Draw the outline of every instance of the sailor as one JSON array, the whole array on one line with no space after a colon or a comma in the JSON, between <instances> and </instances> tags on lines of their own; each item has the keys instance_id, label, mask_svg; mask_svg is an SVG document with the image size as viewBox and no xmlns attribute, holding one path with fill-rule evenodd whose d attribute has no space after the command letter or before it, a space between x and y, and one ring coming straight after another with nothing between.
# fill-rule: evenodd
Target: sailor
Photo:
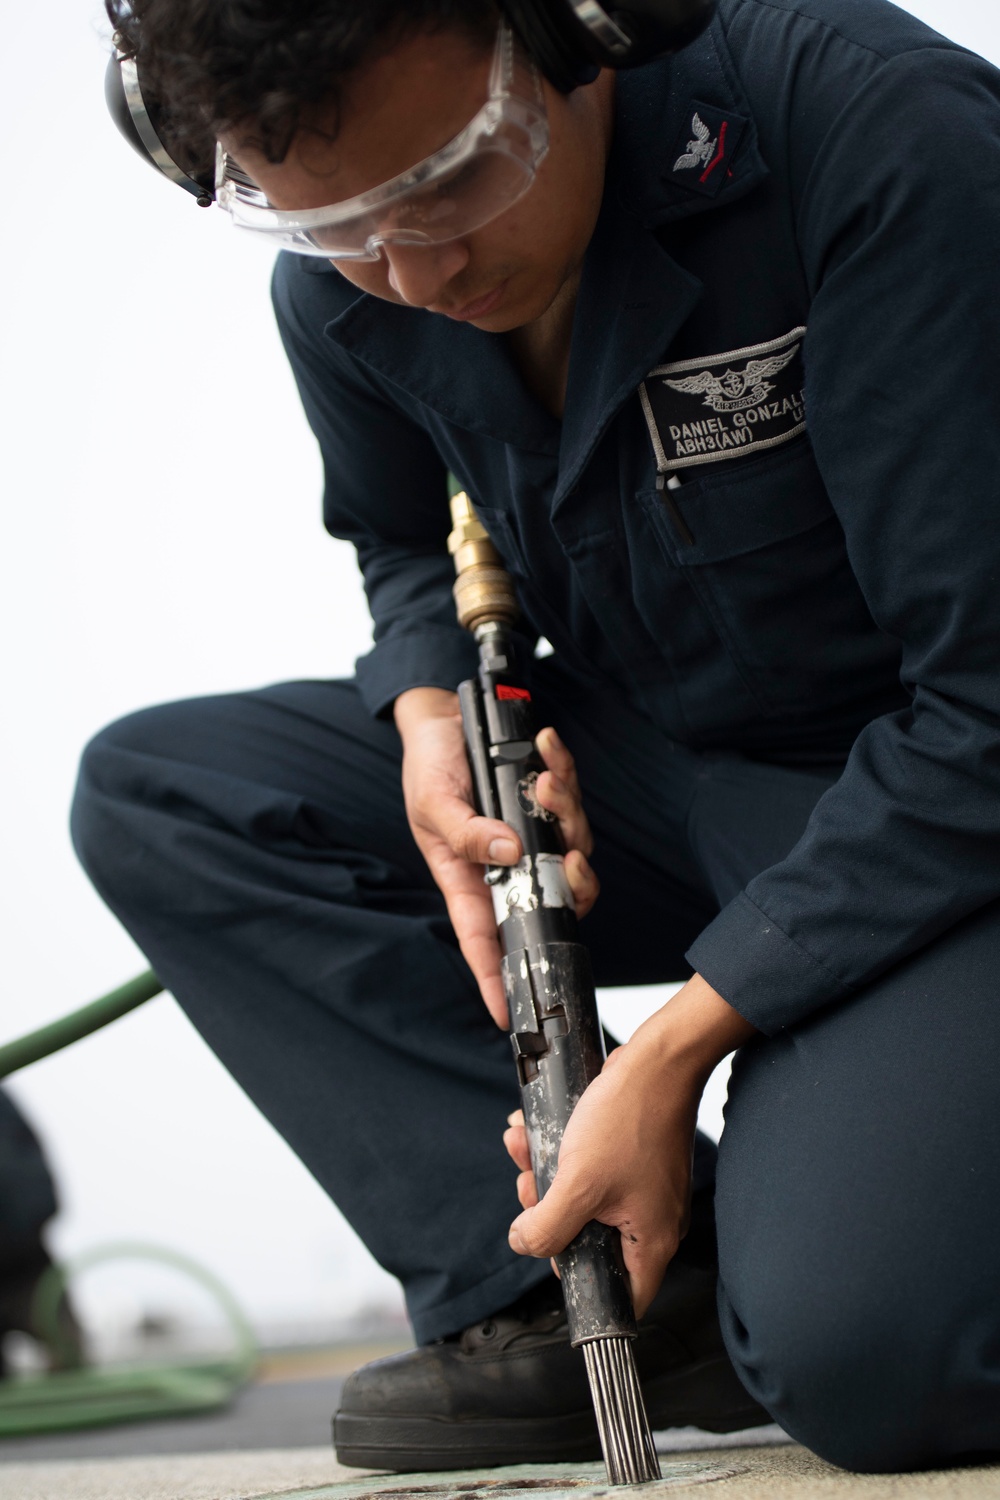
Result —
<instances>
[{"instance_id":1,"label":"sailor","mask_svg":"<svg viewBox=\"0 0 1000 1500\"><path fill-rule=\"evenodd\" d=\"M376 637L352 681L304 682L153 708L104 729L86 751L74 813L75 844L92 879L206 1039L404 1288L418 1348L352 1376L336 1424L346 1461L409 1470L597 1455L582 1364L570 1350L548 1261L593 1216L618 1227L643 1330L638 1356L653 1424L735 1428L772 1418L829 1461L860 1470L910 1469L1000 1449L1000 1116L996 1065L1000 1052L1000 531L995 520L1000 454L1000 74L883 0L728 0L689 48L632 71L558 71L532 23L564 2L236 0L208 9L197 0L113 0L114 19L186 168L218 140L215 200L245 228L281 245L273 291L280 331L325 462L327 527L357 545ZM539 800L562 821L570 873L600 985L687 981L610 1061L571 1121L555 1186L537 1205L517 1116L507 1132L522 1209L499 1137L517 1102L483 864L519 857L506 828L474 815L454 694L475 656L453 613L445 471L458 475L517 582L526 650L550 642L531 679L543 724ZM709 1072L737 1048L721 1151L694 1134L698 1099Z\"/></svg>"}]
</instances>

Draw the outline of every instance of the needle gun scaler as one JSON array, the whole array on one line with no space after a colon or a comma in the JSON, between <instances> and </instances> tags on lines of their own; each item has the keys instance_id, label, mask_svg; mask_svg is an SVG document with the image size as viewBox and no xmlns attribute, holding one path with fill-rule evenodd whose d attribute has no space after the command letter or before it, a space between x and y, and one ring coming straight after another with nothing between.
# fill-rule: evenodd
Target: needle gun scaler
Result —
<instances>
[{"instance_id":1,"label":"needle gun scaler","mask_svg":"<svg viewBox=\"0 0 1000 1500\"><path fill-rule=\"evenodd\" d=\"M518 834L524 853L517 866L487 868L502 950L502 970L532 1165L540 1197L554 1180L564 1128L587 1085L600 1072L605 1055L588 952L580 940L574 901L564 870L565 847L557 821L537 801L537 781L545 766L536 748L531 695L517 669L511 627L519 615L514 586L465 492L453 496L449 545L456 567L455 599L460 623L476 635L480 659L478 677L460 684L459 698L478 811L505 822ZM616 1229L592 1220L556 1259L566 1304L571 1343L583 1350L609 1481L614 1485L641 1483L661 1477L630 1344L637 1332Z\"/></svg>"}]
</instances>

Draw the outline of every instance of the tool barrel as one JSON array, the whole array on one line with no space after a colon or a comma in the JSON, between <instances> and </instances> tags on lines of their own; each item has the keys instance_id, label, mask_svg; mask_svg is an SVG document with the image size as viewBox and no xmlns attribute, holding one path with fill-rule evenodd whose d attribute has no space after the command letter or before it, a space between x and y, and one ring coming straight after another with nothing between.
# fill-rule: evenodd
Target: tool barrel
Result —
<instances>
[{"instance_id":1,"label":"tool barrel","mask_svg":"<svg viewBox=\"0 0 1000 1500\"><path fill-rule=\"evenodd\" d=\"M537 780L546 768L537 750L530 690L517 673L510 627L517 615L513 582L491 558L492 547L466 492L452 497L453 530L448 541L458 572L455 594L460 620L477 635L480 661L478 678L459 685L459 701L477 807L483 816L504 820L519 836L524 854L514 867L491 867L487 872L503 955L502 968L532 1165L541 1197L552 1188L565 1128L584 1091L603 1067L604 1050L588 953L579 940L574 899L565 874L565 849L558 823L537 800ZM572 1344L582 1349L610 1485L646 1483L661 1476L631 1344L636 1328L617 1230L591 1220L557 1258ZM474 598L476 580L490 584Z\"/></svg>"},{"instance_id":2,"label":"tool barrel","mask_svg":"<svg viewBox=\"0 0 1000 1500\"><path fill-rule=\"evenodd\" d=\"M517 867L494 867L487 872L503 955L502 968L532 1164L540 1197L552 1186L565 1126L587 1086L600 1073L605 1056L589 956L580 940L573 896L565 874L565 848L558 822L537 801L537 779L547 769L534 744L536 728L530 693L518 673L509 628L517 614L515 588L464 490L451 497L452 531L447 542L456 566L455 596L460 622L476 634L480 657L478 680L461 684L459 698L480 813L503 820L518 834L524 853ZM636 1337L636 1327L616 1229L591 1221L556 1260L562 1280L573 1346L603 1339Z\"/></svg>"},{"instance_id":3,"label":"tool barrel","mask_svg":"<svg viewBox=\"0 0 1000 1500\"><path fill-rule=\"evenodd\" d=\"M569 941L536 942L506 950L501 964L510 1013L511 1035L532 1162L540 1198L548 1191L556 1172L563 1133L574 1108L589 1082L600 1072L604 1056L588 953L581 943ZM592 1220L556 1259L562 1282L573 1346L598 1338L636 1336L635 1320L621 1258L618 1230ZM505 948L515 933L503 928L521 926L516 917L500 927ZM534 928L547 913L535 913Z\"/></svg>"},{"instance_id":4,"label":"tool barrel","mask_svg":"<svg viewBox=\"0 0 1000 1500\"><path fill-rule=\"evenodd\" d=\"M526 854L519 868L491 872L503 954L502 972L510 1016L511 1040L517 1067L532 1164L540 1197L548 1191L555 1176L562 1137L573 1110L590 1082L601 1072L605 1055L588 950L580 941L572 894L565 876L562 837L557 823L544 816L533 795L535 783L544 765L529 739L520 742L528 753L495 766L499 816L518 833ZM556 1259L563 1286L573 1346L600 1338L636 1336L636 1325L621 1257L619 1231L594 1221Z\"/></svg>"}]
</instances>

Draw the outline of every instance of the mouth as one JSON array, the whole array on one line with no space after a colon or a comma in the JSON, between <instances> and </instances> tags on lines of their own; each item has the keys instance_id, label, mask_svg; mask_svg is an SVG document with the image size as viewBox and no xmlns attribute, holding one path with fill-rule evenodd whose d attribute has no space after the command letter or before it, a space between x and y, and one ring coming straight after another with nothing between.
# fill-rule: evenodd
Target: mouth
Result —
<instances>
[{"instance_id":1,"label":"mouth","mask_svg":"<svg viewBox=\"0 0 1000 1500\"><path fill-rule=\"evenodd\" d=\"M471 321L488 315L494 311L502 300L510 278L506 278L493 289L493 290L455 310L447 309L438 309L451 319L458 321Z\"/></svg>"}]
</instances>

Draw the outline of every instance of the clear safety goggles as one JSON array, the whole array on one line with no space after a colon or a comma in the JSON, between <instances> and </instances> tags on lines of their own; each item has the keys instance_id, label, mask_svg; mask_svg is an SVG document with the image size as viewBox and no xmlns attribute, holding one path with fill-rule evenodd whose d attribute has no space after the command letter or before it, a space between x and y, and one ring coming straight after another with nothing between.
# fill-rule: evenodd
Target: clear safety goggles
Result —
<instances>
[{"instance_id":1,"label":"clear safety goggles","mask_svg":"<svg viewBox=\"0 0 1000 1500\"><path fill-rule=\"evenodd\" d=\"M527 192L548 149L549 133L539 70L525 55L505 22L501 22L490 74L488 99L468 125L444 147L396 177L360 195L326 207L302 210L278 210L220 145L216 157L216 202L230 214L235 225L267 236L276 247L331 260L377 261L384 243L419 246L445 242L473 232L508 209Z\"/></svg>"}]
</instances>

